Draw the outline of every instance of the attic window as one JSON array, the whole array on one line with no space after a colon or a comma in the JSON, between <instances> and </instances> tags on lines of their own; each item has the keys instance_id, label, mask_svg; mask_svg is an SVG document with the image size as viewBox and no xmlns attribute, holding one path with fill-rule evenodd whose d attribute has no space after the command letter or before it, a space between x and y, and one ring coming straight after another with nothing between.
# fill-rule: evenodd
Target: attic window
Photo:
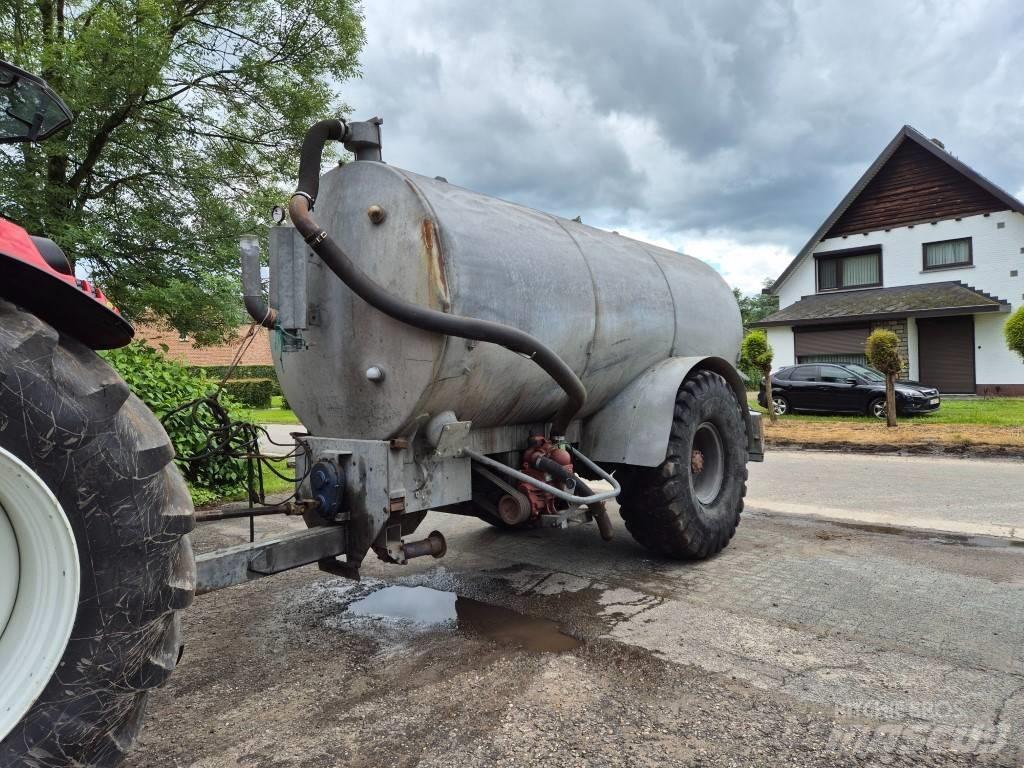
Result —
<instances>
[{"instance_id":1,"label":"attic window","mask_svg":"<svg viewBox=\"0 0 1024 768\"><path fill-rule=\"evenodd\" d=\"M857 288L876 287L881 285L881 249L876 246L868 248L848 249L815 254L817 281L817 290L821 292Z\"/></svg>"},{"instance_id":2,"label":"attic window","mask_svg":"<svg viewBox=\"0 0 1024 768\"><path fill-rule=\"evenodd\" d=\"M971 265L973 261L971 237L958 239L933 242L923 244L923 269L928 270L953 268Z\"/></svg>"}]
</instances>

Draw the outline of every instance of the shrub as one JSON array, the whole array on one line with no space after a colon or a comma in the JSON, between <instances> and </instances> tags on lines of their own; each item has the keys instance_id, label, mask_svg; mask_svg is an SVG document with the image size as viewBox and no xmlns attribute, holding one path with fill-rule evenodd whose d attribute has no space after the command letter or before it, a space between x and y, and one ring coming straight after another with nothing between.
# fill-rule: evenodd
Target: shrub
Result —
<instances>
[{"instance_id":1,"label":"shrub","mask_svg":"<svg viewBox=\"0 0 1024 768\"><path fill-rule=\"evenodd\" d=\"M765 374L770 370L773 360L773 350L768 342L766 331L758 329L749 332L743 340L741 347L740 358L742 366Z\"/></svg>"},{"instance_id":2,"label":"shrub","mask_svg":"<svg viewBox=\"0 0 1024 768\"><path fill-rule=\"evenodd\" d=\"M272 383L272 395L278 395L282 394L274 365L237 365L231 373L231 380L260 379L269 379ZM196 373L200 372L204 373L215 382L219 382L230 369L226 364L219 366L194 366L189 368L190 372ZM257 408L266 406L253 406Z\"/></svg>"},{"instance_id":3,"label":"shrub","mask_svg":"<svg viewBox=\"0 0 1024 768\"><path fill-rule=\"evenodd\" d=\"M102 353L106 360L115 368L135 394L162 420L171 412L186 402L213 394L217 384L202 373L192 373L184 366L165 357L163 353L139 340L123 348ZM192 418L191 410L175 413L164 425L177 452L176 462L191 485L197 488L213 490L222 495L244 491L246 470L244 461L217 456L193 463L180 458L200 454L207 450L207 431ZM234 419L246 415L231 398L222 395L220 400Z\"/></svg>"},{"instance_id":4,"label":"shrub","mask_svg":"<svg viewBox=\"0 0 1024 768\"><path fill-rule=\"evenodd\" d=\"M1024 359L1024 306L1021 306L1010 316L1005 325L1004 331L1007 345L1011 351L1015 351Z\"/></svg>"},{"instance_id":5,"label":"shrub","mask_svg":"<svg viewBox=\"0 0 1024 768\"><path fill-rule=\"evenodd\" d=\"M269 408L271 404L271 399L275 391L275 382L269 379L229 379L224 386L224 390L240 403L251 408Z\"/></svg>"},{"instance_id":6,"label":"shrub","mask_svg":"<svg viewBox=\"0 0 1024 768\"><path fill-rule=\"evenodd\" d=\"M237 365L232 372L232 378L266 378L271 379L276 378L276 372L273 365ZM202 372L217 382L228 372L231 366L223 365L217 366L194 366L190 368L190 372Z\"/></svg>"},{"instance_id":7,"label":"shrub","mask_svg":"<svg viewBox=\"0 0 1024 768\"><path fill-rule=\"evenodd\" d=\"M899 338L893 331L885 329L877 329L868 336L865 348L866 355L870 364L883 373L895 376L899 374L904 364L899 352Z\"/></svg>"}]
</instances>

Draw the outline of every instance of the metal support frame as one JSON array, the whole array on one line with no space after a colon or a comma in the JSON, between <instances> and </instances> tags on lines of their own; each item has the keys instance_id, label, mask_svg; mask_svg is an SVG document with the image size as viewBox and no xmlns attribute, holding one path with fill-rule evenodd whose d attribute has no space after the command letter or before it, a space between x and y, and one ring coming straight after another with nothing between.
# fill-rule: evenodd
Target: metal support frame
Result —
<instances>
[{"instance_id":1,"label":"metal support frame","mask_svg":"<svg viewBox=\"0 0 1024 768\"><path fill-rule=\"evenodd\" d=\"M240 545L196 556L197 575L196 582L196 594L203 594L317 562L323 559L335 557L345 552L347 541L346 527L333 525L318 527L273 539Z\"/></svg>"}]
</instances>

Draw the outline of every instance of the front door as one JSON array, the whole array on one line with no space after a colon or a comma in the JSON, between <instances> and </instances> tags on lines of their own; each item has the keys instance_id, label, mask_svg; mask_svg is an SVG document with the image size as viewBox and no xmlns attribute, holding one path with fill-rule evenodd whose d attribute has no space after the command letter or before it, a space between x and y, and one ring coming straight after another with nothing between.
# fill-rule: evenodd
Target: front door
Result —
<instances>
[{"instance_id":1,"label":"front door","mask_svg":"<svg viewBox=\"0 0 1024 768\"><path fill-rule=\"evenodd\" d=\"M921 319L917 319L919 363L919 378L922 384L936 388L942 393L976 393L974 345L974 328L973 315L959 316Z\"/></svg>"}]
</instances>

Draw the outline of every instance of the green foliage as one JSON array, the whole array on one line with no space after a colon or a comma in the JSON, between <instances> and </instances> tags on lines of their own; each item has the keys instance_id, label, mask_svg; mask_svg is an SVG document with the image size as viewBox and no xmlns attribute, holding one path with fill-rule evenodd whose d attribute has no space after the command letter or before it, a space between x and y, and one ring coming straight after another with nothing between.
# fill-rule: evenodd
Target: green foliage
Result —
<instances>
[{"instance_id":1,"label":"green foliage","mask_svg":"<svg viewBox=\"0 0 1024 768\"><path fill-rule=\"evenodd\" d=\"M140 398L160 419L184 403L213 393L217 384L201 373L192 373L184 366L167 358L158 350L141 341L137 341L123 348L101 353L125 380L134 394ZM220 495L237 492L244 488L246 473L244 461L217 457L199 462L187 462L179 458L175 460L192 487L215 491ZM174 415L164 424L179 457L199 454L207 450L207 434L192 417L191 410ZM220 400L233 418L244 417L244 412L232 399L222 394Z\"/></svg>"},{"instance_id":2,"label":"green foliage","mask_svg":"<svg viewBox=\"0 0 1024 768\"><path fill-rule=\"evenodd\" d=\"M6 60L43 76L77 115L73 127L41 145L22 145L0 152L0 210L34 233L53 237L130 318L140 318L147 309L203 344L214 343L235 329L241 317L236 273L238 233L265 233L269 209L294 182L301 139L312 122L347 111L332 95L339 85L358 74L358 56L364 41L361 13L355 0L84 0L72 3L7 0L0 11L0 51Z\"/></svg>"},{"instance_id":3,"label":"green foliage","mask_svg":"<svg viewBox=\"0 0 1024 768\"><path fill-rule=\"evenodd\" d=\"M893 331L885 329L876 329L869 335L865 347L865 351L870 365L883 373L891 375L899 375L903 362L899 352L899 338Z\"/></svg>"},{"instance_id":4,"label":"green foliage","mask_svg":"<svg viewBox=\"0 0 1024 768\"><path fill-rule=\"evenodd\" d=\"M753 369L763 374L770 371L773 359L773 350L768 341L766 331L758 329L749 332L743 339L740 352L740 360L743 366Z\"/></svg>"},{"instance_id":5,"label":"green foliage","mask_svg":"<svg viewBox=\"0 0 1024 768\"><path fill-rule=\"evenodd\" d=\"M271 407L271 399L274 393L276 386L275 382L269 379L240 379L232 378L225 383L224 389L229 395L240 403L251 408L265 409Z\"/></svg>"},{"instance_id":6,"label":"green foliage","mask_svg":"<svg viewBox=\"0 0 1024 768\"><path fill-rule=\"evenodd\" d=\"M749 296L743 294L740 289L734 287L733 292L740 310L742 322L745 329L750 327L750 325L763 319L779 309L779 296L760 293ZM770 288L774 281L767 278L764 282L764 288Z\"/></svg>"},{"instance_id":7,"label":"green foliage","mask_svg":"<svg viewBox=\"0 0 1024 768\"><path fill-rule=\"evenodd\" d=\"M1021 306L1013 313L1007 321L1004 328L1004 333L1009 350L1017 352L1024 359L1024 306Z\"/></svg>"},{"instance_id":8,"label":"green foliage","mask_svg":"<svg viewBox=\"0 0 1024 768\"><path fill-rule=\"evenodd\" d=\"M233 370L232 377L241 379L254 378L276 379L276 372L273 365L238 365ZM194 366L189 369L194 372L201 371L211 378L218 381L228 372L231 366Z\"/></svg>"}]
</instances>

